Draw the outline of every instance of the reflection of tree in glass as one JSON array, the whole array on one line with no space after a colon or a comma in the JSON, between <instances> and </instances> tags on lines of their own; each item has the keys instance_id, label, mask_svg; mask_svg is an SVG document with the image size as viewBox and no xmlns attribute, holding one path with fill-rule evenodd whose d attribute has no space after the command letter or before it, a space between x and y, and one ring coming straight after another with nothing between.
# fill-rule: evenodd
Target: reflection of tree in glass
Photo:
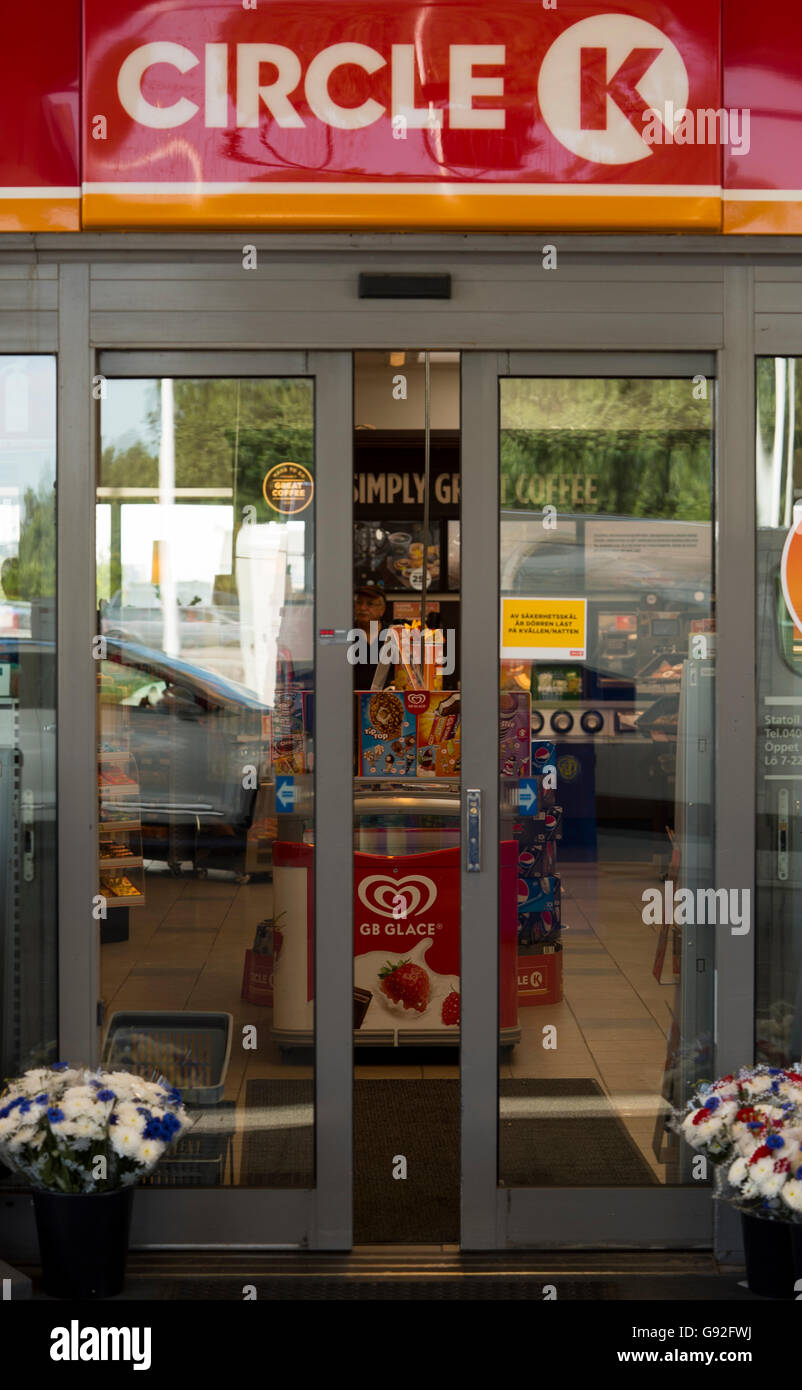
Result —
<instances>
[{"instance_id":1,"label":"reflection of tree in glass","mask_svg":"<svg viewBox=\"0 0 802 1390\"><path fill-rule=\"evenodd\" d=\"M233 488L239 517L243 506L254 505L259 515L264 509L262 482L266 472L276 463L290 460L314 467L313 392L311 382L302 378L270 378L262 379L176 379L174 383L175 437L175 486L181 488ZM100 484L104 486L158 487L160 422L158 387L154 382L152 407L142 422L141 437L121 451L110 445L102 451ZM209 502L219 505L220 499L210 498Z\"/></svg>"},{"instance_id":2,"label":"reflection of tree in glass","mask_svg":"<svg viewBox=\"0 0 802 1390\"><path fill-rule=\"evenodd\" d=\"M790 357L765 357L757 359L756 386L756 443L757 517L759 527L786 528L791 525L802 484L802 360Z\"/></svg>"},{"instance_id":3,"label":"reflection of tree in glass","mask_svg":"<svg viewBox=\"0 0 802 1390\"><path fill-rule=\"evenodd\" d=\"M111 445L106 446L102 451L99 484L105 487L156 487L158 483L158 450L154 455L142 441L136 441L122 451Z\"/></svg>"},{"instance_id":4,"label":"reflection of tree in glass","mask_svg":"<svg viewBox=\"0 0 802 1390\"><path fill-rule=\"evenodd\" d=\"M265 379L176 379L174 383L175 437L175 482L177 487L232 487L234 451L238 445L238 476L250 502L261 496L261 482L272 463L290 460L313 466L312 384L303 378L269 378ZM121 451L109 445L103 450L100 483L104 486L157 486L160 428L158 393L154 382L153 404L142 424L141 437Z\"/></svg>"},{"instance_id":5,"label":"reflection of tree in glass","mask_svg":"<svg viewBox=\"0 0 802 1390\"><path fill-rule=\"evenodd\" d=\"M17 556L12 556L5 559L0 567L0 586L4 598L8 600L19 598L19 562Z\"/></svg>"},{"instance_id":6,"label":"reflection of tree in glass","mask_svg":"<svg viewBox=\"0 0 802 1390\"><path fill-rule=\"evenodd\" d=\"M27 488L24 494L16 576L17 596L23 600L54 596L56 591L55 513L55 493L52 483L44 482L37 489ZM4 574L3 583L7 598L12 598L6 587Z\"/></svg>"},{"instance_id":7,"label":"reflection of tree in glass","mask_svg":"<svg viewBox=\"0 0 802 1390\"><path fill-rule=\"evenodd\" d=\"M501 467L506 507L535 508L552 501L559 510L689 520L709 520L712 490L712 383L706 400L695 400L691 379L656 381L652 379L514 379L502 383ZM557 489L541 497L539 479L576 475L593 478L593 497L580 492L578 502L558 501Z\"/></svg>"}]
</instances>

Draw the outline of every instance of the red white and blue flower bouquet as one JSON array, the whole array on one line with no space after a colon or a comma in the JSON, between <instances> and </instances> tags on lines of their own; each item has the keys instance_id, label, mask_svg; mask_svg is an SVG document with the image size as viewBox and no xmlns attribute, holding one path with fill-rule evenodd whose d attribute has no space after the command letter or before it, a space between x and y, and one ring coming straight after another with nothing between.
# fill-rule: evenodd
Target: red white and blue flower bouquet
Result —
<instances>
[{"instance_id":1,"label":"red white and blue flower bouquet","mask_svg":"<svg viewBox=\"0 0 802 1390\"><path fill-rule=\"evenodd\" d=\"M802 1273L802 1070L759 1065L699 1086L685 1108L674 1117L677 1130L693 1149L704 1154L713 1166L714 1194L741 1212L748 1280L751 1291L773 1298L792 1298L796 1273Z\"/></svg>"},{"instance_id":2,"label":"red white and blue flower bouquet","mask_svg":"<svg viewBox=\"0 0 802 1390\"><path fill-rule=\"evenodd\" d=\"M694 1149L703 1152L714 1165L715 1194L750 1214L781 1221L802 1223L802 1071L757 1065L699 1087L677 1120L678 1131Z\"/></svg>"}]
</instances>

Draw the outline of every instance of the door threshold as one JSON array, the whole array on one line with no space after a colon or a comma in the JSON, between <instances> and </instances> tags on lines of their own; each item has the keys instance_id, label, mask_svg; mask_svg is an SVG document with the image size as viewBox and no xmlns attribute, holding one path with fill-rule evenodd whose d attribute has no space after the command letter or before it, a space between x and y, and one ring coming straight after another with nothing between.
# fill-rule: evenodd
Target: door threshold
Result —
<instances>
[{"instance_id":1,"label":"door threshold","mask_svg":"<svg viewBox=\"0 0 802 1390\"><path fill-rule=\"evenodd\" d=\"M525 1252L517 1251L469 1252L419 1247L361 1247L348 1252L259 1252L253 1251L131 1252L122 1300L241 1300L255 1295L257 1300L510 1300L540 1301L552 1297L574 1300L639 1301L739 1301L753 1297L742 1286L743 1270L718 1266L712 1254L685 1252ZM33 1298L42 1298L38 1269L24 1269L33 1281Z\"/></svg>"}]
</instances>

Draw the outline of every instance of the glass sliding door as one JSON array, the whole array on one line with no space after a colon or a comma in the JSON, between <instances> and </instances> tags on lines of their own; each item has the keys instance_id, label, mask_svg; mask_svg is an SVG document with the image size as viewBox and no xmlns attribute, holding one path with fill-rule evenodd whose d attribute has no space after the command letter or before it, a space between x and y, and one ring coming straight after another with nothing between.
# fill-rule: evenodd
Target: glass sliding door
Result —
<instances>
[{"instance_id":1,"label":"glass sliding door","mask_svg":"<svg viewBox=\"0 0 802 1390\"><path fill-rule=\"evenodd\" d=\"M101 925L101 993L105 1016L104 1058L137 1068L157 1066L194 1102L192 1135L156 1172L155 1182L178 1184L314 1187L313 1069L310 1056L289 1066L272 1037L274 976L297 949L294 932L277 927L274 894L282 894L288 849L313 836L314 700L313 602L314 550L314 391L311 379L152 379L111 380L102 408L97 520L99 634L98 691L99 890L106 906ZM276 777L294 791L291 808L276 798ZM242 1029L252 1026L252 1047L242 1047ZM310 856L308 893L313 895L314 861Z\"/></svg>"},{"instance_id":2,"label":"glass sliding door","mask_svg":"<svg viewBox=\"0 0 802 1390\"><path fill-rule=\"evenodd\" d=\"M683 1104L696 1080L709 1076L712 1063L712 928L706 910L719 904L696 893L712 886L713 630L712 509L712 388L698 399L686 378L507 378L500 382L500 838L514 865L521 1045L501 1060L498 1179L506 1186L647 1186L688 1181L687 1155L665 1125L669 1106ZM507 926L503 852L501 941Z\"/></svg>"},{"instance_id":3,"label":"glass sliding door","mask_svg":"<svg viewBox=\"0 0 802 1390\"><path fill-rule=\"evenodd\" d=\"M347 510L350 490L350 435L320 420L350 381L349 364L333 354L310 369L298 353L268 374L239 360L233 374L209 374L207 358L173 355L170 375L133 358L134 373L115 362L100 403L97 484L97 888L99 911L101 1024L97 1049L103 1062L147 1074L161 1072L184 1093L192 1127L160 1164L137 1200L140 1242L347 1245L350 1207L331 1198L350 1136L329 1114L319 1126L314 1093L326 1068L337 1067L336 1000L317 998L316 973L336 946L337 926L323 914L338 901L336 888L320 896L318 864L337 849L326 833L332 812L318 819L317 775L336 798L326 765L333 743L320 710L316 603L321 576L328 575L329 613L338 622L336 570L343 569L342 596L349 595L348 545L337 559L335 535L320 528L320 497L333 520L339 493ZM348 1092L348 1035L343 1028L341 1088ZM316 951L316 926L327 921L321 956ZM328 470L320 484L320 437Z\"/></svg>"},{"instance_id":4,"label":"glass sliding door","mask_svg":"<svg viewBox=\"0 0 802 1390\"><path fill-rule=\"evenodd\" d=\"M492 717L495 788L484 788L486 838L473 932L488 931L486 872L496 882L497 958L501 995L512 968L520 1040L500 1047L496 1082L496 1155L484 1144L484 1192L496 1187L496 1243L544 1245L710 1242L709 1194L669 1126L670 1113L713 1068L714 938L719 920L737 922L749 906L715 890L713 792L715 681L714 504L714 383L707 360L698 371L630 356L617 372L614 356L572 357L570 368L524 355L476 357L462 388L477 400L475 460L468 444L470 407L464 408L463 509L467 534L472 506L491 501L480 458L495 432L497 534L491 542L497 583L495 613L476 587L472 598L484 617L483 651L497 640L494 682L479 672L485 723ZM491 1082L478 1069L467 1103L487 1105ZM472 775L491 777L490 752ZM476 1242L494 1241L487 1226Z\"/></svg>"}]
</instances>

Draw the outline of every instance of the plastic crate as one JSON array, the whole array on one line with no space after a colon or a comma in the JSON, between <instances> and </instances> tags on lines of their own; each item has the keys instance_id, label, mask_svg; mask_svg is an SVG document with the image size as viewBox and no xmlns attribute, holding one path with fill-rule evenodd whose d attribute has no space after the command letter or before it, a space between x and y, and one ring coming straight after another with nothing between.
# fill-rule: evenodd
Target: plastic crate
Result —
<instances>
[{"instance_id":1,"label":"plastic crate","mask_svg":"<svg viewBox=\"0 0 802 1390\"><path fill-rule=\"evenodd\" d=\"M225 1183L227 1167L233 1182L233 1143L236 1109L236 1102L222 1102L214 1111L215 1119L219 1117L220 1123L211 1128L206 1127L203 1116L197 1118L195 1126L169 1149L152 1174L143 1183L152 1186L199 1186L206 1187L219 1186Z\"/></svg>"},{"instance_id":2,"label":"plastic crate","mask_svg":"<svg viewBox=\"0 0 802 1390\"><path fill-rule=\"evenodd\" d=\"M128 1070L151 1080L161 1076L179 1089L185 1105L216 1106L222 1099L230 1057L233 1017L228 1012L128 1011L112 1013L103 1051L103 1065L111 1069Z\"/></svg>"}]
</instances>

